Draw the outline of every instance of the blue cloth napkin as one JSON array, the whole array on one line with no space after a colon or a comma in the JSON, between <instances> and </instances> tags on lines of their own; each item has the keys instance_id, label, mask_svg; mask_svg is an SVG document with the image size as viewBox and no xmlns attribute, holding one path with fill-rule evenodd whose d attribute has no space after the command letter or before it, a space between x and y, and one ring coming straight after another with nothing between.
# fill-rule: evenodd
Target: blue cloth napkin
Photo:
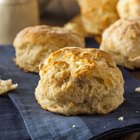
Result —
<instances>
[{"instance_id":1,"label":"blue cloth napkin","mask_svg":"<svg viewBox=\"0 0 140 140\"><path fill-rule=\"evenodd\" d=\"M134 92L136 87L140 86L140 81L135 79L125 68L121 68L125 81L125 98L126 100L123 105L113 112L107 115L89 115L77 116L67 117L49 112L42 109L40 107L36 102L34 95L34 91L40 77L36 74L29 73L25 73L16 66L13 61L14 54L14 50L11 46L7 47L2 47L1 45L0 50L0 74L2 79L7 79L12 78L15 83L19 83L18 89L14 91L9 93L10 98L19 111L23 119L29 134L33 140L45 140L47 139L52 140L54 139L59 140L64 139L69 140L73 139L76 140L99 139L105 138L106 137L119 136L126 133L140 131L140 94ZM124 116L124 121L119 121L118 118Z\"/></svg>"},{"instance_id":2,"label":"blue cloth napkin","mask_svg":"<svg viewBox=\"0 0 140 140\"><path fill-rule=\"evenodd\" d=\"M0 140L18 140L22 138L23 139L30 139L30 137L28 133L22 118L19 112L12 102L9 98L8 96L1 96L0 99Z\"/></svg>"}]
</instances>

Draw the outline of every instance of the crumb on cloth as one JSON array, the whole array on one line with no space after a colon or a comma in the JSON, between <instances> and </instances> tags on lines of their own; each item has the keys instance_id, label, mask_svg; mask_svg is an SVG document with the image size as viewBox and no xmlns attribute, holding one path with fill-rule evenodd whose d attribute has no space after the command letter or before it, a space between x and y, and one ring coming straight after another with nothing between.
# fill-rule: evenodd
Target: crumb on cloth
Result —
<instances>
[{"instance_id":1,"label":"crumb on cloth","mask_svg":"<svg viewBox=\"0 0 140 140\"><path fill-rule=\"evenodd\" d=\"M8 92L17 88L18 86L18 84L14 84L12 83L12 79L6 80L1 80L0 78L0 95L6 94Z\"/></svg>"},{"instance_id":2,"label":"crumb on cloth","mask_svg":"<svg viewBox=\"0 0 140 140\"><path fill-rule=\"evenodd\" d=\"M140 87L136 87L138 88L135 88L135 92L136 92L140 93Z\"/></svg>"},{"instance_id":3,"label":"crumb on cloth","mask_svg":"<svg viewBox=\"0 0 140 140\"><path fill-rule=\"evenodd\" d=\"M73 128L77 127L75 126L77 125L72 125Z\"/></svg>"},{"instance_id":4,"label":"crumb on cloth","mask_svg":"<svg viewBox=\"0 0 140 140\"><path fill-rule=\"evenodd\" d=\"M124 117L122 116L118 118L118 121L123 121L124 119Z\"/></svg>"}]
</instances>

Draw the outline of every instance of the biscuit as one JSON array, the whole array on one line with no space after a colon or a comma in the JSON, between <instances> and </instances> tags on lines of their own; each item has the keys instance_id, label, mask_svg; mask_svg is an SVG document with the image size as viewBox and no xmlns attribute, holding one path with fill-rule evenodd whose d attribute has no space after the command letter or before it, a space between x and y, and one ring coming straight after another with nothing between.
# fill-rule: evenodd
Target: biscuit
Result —
<instances>
[{"instance_id":1,"label":"biscuit","mask_svg":"<svg viewBox=\"0 0 140 140\"><path fill-rule=\"evenodd\" d=\"M104 30L110 25L115 22L119 18L117 12L116 7L118 0L77 0L80 6L82 19L83 23L84 26L87 32L92 35L101 35Z\"/></svg>"},{"instance_id":2,"label":"biscuit","mask_svg":"<svg viewBox=\"0 0 140 140\"><path fill-rule=\"evenodd\" d=\"M85 29L84 28L81 17L79 14L78 16L76 16L67 23L64 25L64 28L68 29L72 31L80 36L84 37L88 37L89 36Z\"/></svg>"},{"instance_id":3,"label":"biscuit","mask_svg":"<svg viewBox=\"0 0 140 140\"><path fill-rule=\"evenodd\" d=\"M84 42L84 38L81 37L73 33L72 32L61 27L53 27L42 25L39 26L29 27L22 30L16 37L14 41L14 45L16 52L16 56L15 60L16 64L26 72L37 72L39 71L38 67L40 63L44 61L44 59L48 57L50 53L64 47L74 46L76 45L79 47L84 47L85 43Z\"/></svg>"},{"instance_id":4,"label":"biscuit","mask_svg":"<svg viewBox=\"0 0 140 140\"><path fill-rule=\"evenodd\" d=\"M117 9L118 13L121 18L135 17L139 17L140 15L140 0L119 0L118 4L117 5Z\"/></svg>"},{"instance_id":5,"label":"biscuit","mask_svg":"<svg viewBox=\"0 0 140 140\"><path fill-rule=\"evenodd\" d=\"M40 80L37 87L35 91L35 95L36 99L43 109L69 116L69 115L86 114L106 114L114 110L123 103L124 83L121 71L117 68L115 63L113 59L106 53L98 49L93 49L89 48L85 49L76 47L71 47L67 48L63 48L53 53L46 59L44 63L40 65Z\"/></svg>"},{"instance_id":6,"label":"biscuit","mask_svg":"<svg viewBox=\"0 0 140 140\"><path fill-rule=\"evenodd\" d=\"M18 86L18 84L13 84L11 79L7 80L1 80L0 78L0 95L3 95L12 90L15 90Z\"/></svg>"},{"instance_id":7,"label":"biscuit","mask_svg":"<svg viewBox=\"0 0 140 140\"><path fill-rule=\"evenodd\" d=\"M109 53L113 56L116 63L125 67L132 69L136 68L140 68L140 18L124 18L126 19L121 19L116 22L107 29L105 31L103 34L102 38L102 42L100 48L100 49L105 51Z\"/></svg>"}]
</instances>

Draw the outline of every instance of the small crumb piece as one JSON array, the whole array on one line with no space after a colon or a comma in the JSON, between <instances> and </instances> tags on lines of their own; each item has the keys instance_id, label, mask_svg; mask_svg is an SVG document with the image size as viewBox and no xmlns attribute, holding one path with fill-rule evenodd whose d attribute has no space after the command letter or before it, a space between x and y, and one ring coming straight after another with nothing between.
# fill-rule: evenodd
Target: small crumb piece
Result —
<instances>
[{"instance_id":1,"label":"small crumb piece","mask_svg":"<svg viewBox=\"0 0 140 140\"><path fill-rule=\"evenodd\" d=\"M136 111L136 113L139 113L139 111Z\"/></svg>"},{"instance_id":2,"label":"small crumb piece","mask_svg":"<svg viewBox=\"0 0 140 140\"><path fill-rule=\"evenodd\" d=\"M122 117L119 117L118 119L119 121L123 121L124 119L123 115Z\"/></svg>"},{"instance_id":3,"label":"small crumb piece","mask_svg":"<svg viewBox=\"0 0 140 140\"><path fill-rule=\"evenodd\" d=\"M104 129L107 127L103 126Z\"/></svg>"},{"instance_id":4,"label":"small crumb piece","mask_svg":"<svg viewBox=\"0 0 140 140\"><path fill-rule=\"evenodd\" d=\"M8 92L17 88L18 86L18 84L13 84L11 79L7 80L1 80L0 78L0 95L2 95Z\"/></svg>"},{"instance_id":5,"label":"small crumb piece","mask_svg":"<svg viewBox=\"0 0 140 140\"><path fill-rule=\"evenodd\" d=\"M59 125L56 126L59 127Z\"/></svg>"},{"instance_id":6,"label":"small crumb piece","mask_svg":"<svg viewBox=\"0 0 140 140\"><path fill-rule=\"evenodd\" d=\"M135 91L139 93L140 93L140 87L136 87L138 88L135 88Z\"/></svg>"},{"instance_id":7,"label":"small crumb piece","mask_svg":"<svg viewBox=\"0 0 140 140\"><path fill-rule=\"evenodd\" d=\"M77 125L72 125L73 128L77 127L75 126Z\"/></svg>"}]
</instances>

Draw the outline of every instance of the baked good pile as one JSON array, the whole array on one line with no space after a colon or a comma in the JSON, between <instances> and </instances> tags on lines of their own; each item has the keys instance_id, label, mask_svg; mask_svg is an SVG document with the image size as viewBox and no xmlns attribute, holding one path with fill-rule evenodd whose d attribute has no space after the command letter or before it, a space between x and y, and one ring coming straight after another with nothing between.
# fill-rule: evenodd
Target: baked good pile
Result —
<instances>
[{"instance_id":1,"label":"baked good pile","mask_svg":"<svg viewBox=\"0 0 140 140\"><path fill-rule=\"evenodd\" d=\"M139 41L140 33L140 2L136 0L77 0L80 7L80 14L71 20L62 27L54 27L46 25L40 25L32 27L28 27L19 32L15 39L13 44L15 48L15 63L25 72L32 72L39 73L40 79L35 90L35 96L37 101L43 109L68 116L82 114L106 114L118 108L124 101L124 82L122 74L117 65L119 65L131 69L140 68L140 39ZM84 38L86 37L94 37L100 44L100 49L86 48Z\"/></svg>"}]
</instances>

